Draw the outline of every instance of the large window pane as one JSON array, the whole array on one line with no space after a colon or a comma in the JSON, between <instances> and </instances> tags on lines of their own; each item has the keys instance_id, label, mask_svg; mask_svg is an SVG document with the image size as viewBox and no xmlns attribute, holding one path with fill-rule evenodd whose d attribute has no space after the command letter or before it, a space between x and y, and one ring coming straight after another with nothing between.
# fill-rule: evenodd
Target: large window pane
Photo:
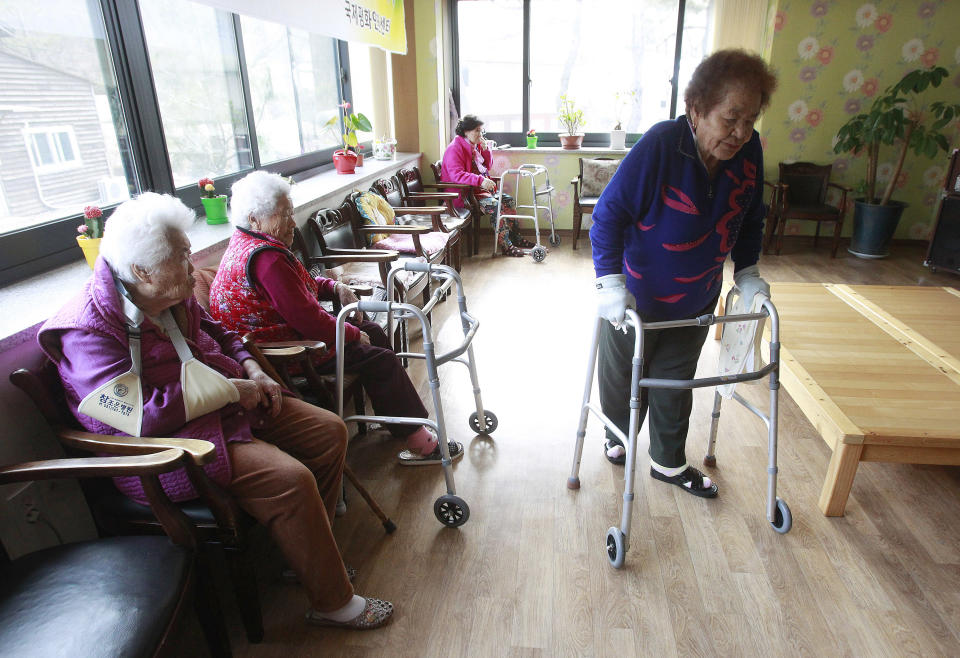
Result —
<instances>
[{"instance_id":1,"label":"large window pane","mask_svg":"<svg viewBox=\"0 0 960 658\"><path fill-rule=\"evenodd\" d=\"M671 91L670 81L674 63L678 0L531 0L531 127L539 131L564 132L556 117L561 95L567 94L585 114L585 132L607 132L615 126L615 99L617 91L629 98L619 118L627 132L642 132L655 122L669 118Z\"/></svg>"},{"instance_id":2,"label":"large window pane","mask_svg":"<svg viewBox=\"0 0 960 658\"><path fill-rule=\"evenodd\" d=\"M136 178L127 147L126 130L118 100L115 77L98 4L80 0L4 0L0 5L0 234L78 214L85 205L95 204L103 206L124 200L137 191Z\"/></svg>"},{"instance_id":3,"label":"large window pane","mask_svg":"<svg viewBox=\"0 0 960 658\"><path fill-rule=\"evenodd\" d=\"M713 0L686 0L681 57L680 57L678 97L676 114L685 114L685 107L683 99L684 92L695 69L711 52L711 37L713 30Z\"/></svg>"},{"instance_id":4,"label":"large window pane","mask_svg":"<svg viewBox=\"0 0 960 658\"><path fill-rule=\"evenodd\" d=\"M458 22L460 77L460 114L476 114L485 122L485 130L492 132L520 132L522 128L522 73L523 21L522 0L461 0L457 5ZM547 49L551 58L561 55L563 49L556 47L560 40L549 40Z\"/></svg>"},{"instance_id":5,"label":"large window pane","mask_svg":"<svg viewBox=\"0 0 960 658\"><path fill-rule=\"evenodd\" d=\"M334 146L339 143L338 132L323 128L329 118L337 115L339 99L335 40L278 24L242 16L241 24L260 159L263 164Z\"/></svg>"},{"instance_id":6,"label":"large window pane","mask_svg":"<svg viewBox=\"0 0 960 658\"><path fill-rule=\"evenodd\" d=\"M220 176L250 168L253 164L249 149L250 139L245 112L232 14L185 0L140 0L141 13L158 99L165 138L176 187L191 185L204 176Z\"/></svg>"}]
</instances>

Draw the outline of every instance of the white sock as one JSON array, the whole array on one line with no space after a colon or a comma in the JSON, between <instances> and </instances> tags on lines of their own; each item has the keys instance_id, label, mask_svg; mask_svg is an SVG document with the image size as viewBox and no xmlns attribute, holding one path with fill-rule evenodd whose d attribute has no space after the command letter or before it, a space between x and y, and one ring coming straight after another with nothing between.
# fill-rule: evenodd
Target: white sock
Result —
<instances>
[{"instance_id":1,"label":"white sock","mask_svg":"<svg viewBox=\"0 0 960 658\"><path fill-rule=\"evenodd\" d=\"M336 610L328 612L324 612L314 611L317 616L339 622L346 622L356 617L363 612L366 605L366 599L355 594L351 600L344 606Z\"/></svg>"},{"instance_id":2,"label":"white sock","mask_svg":"<svg viewBox=\"0 0 960 658\"><path fill-rule=\"evenodd\" d=\"M659 465L651 459L651 468L660 473L668 477L673 477L682 473L688 468L688 464L685 463L681 466L672 468ZM709 488L712 484L712 480L704 474L703 481L703 486ZM686 487L691 489L692 483L688 483Z\"/></svg>"}]
</instances>

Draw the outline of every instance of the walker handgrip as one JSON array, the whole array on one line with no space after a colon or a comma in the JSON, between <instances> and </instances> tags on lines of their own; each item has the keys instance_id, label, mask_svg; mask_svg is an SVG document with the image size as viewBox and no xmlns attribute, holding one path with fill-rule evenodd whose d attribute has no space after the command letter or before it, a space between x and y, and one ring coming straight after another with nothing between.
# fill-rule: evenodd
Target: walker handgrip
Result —
<instances>
[{"instance_id":1,"label":"walker handgrip","mask_svg":"<svg viewBox=\"0 0 960 658\"><path fill-rule=\"evenodd\" d=\"M419 261L408 261L404 263L404 269L408 271L421 272L430 272L432 264L428 263Z\"/></svg>"},{"instance_id":2,"label":"walker handgrip","mask_svg":"<svg viewBox=\"0 0 960 658\"><path fill-rule=\"evenodd\" d=\"M384 301L362 300L357 303L357 307L360 311L372 313L385 312L389 312L391 309L391 302Z\"/></svg>"}]
</instances>

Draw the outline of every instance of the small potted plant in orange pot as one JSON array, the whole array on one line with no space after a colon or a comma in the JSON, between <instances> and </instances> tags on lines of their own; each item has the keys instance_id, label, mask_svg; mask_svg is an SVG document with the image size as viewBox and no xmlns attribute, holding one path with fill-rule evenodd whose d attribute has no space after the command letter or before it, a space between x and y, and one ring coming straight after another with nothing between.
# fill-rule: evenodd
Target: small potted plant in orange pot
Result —
<instances>
[{"instance_id":1,"label":"small potted plant in orange pot","mask_svg":"<svg viewBox=\"0 0 960 658\"><path fill-rule=\"evenodd\" d=\"M206 218L206 223L211 225L222 224L228 222L227 209L227 199L226 195L217 195L215 188L214 181L208 177L203 177L198 182L198 186L201 191L201 202L203 205Z\"/></svg>"},{"instance_id":2,"label":"small potted plant in orange pot","mask_svg":"<svg viewBox=\"0 0 960 658\"><path fill-rule=\"evenodd\" d=\"M368 118L361 113L353 113L349 112L351 105L348 101L337 106L343 110L343 131L342 136L343 148L335 151L333 155L334 164L338 173L343 174L350 174L355 173L355 168L358 164L358 144L357 131L372 132L372 126ZM333 130L340 117L336 115L327 120L326 127Z\"/></svg>"},{"instance_id":3,"label":"small potted plant in orange pot","mask_svg":"<svg viewBox=\"0 0 960 658\"><path fill-rule=\"evenodd\" d=\"M83 253L88 266L93 269L98 254L105 223L101 209L96 204L84 207L84 223L77 227L78 234L77 241Z\"/></svg>"},{"instance_id":4,"label":"small potted plant in orange pot","mask_svg":"<svg viewBox=\"0 0 960 658\"><path fill-rule=\"evenodd\" d=\"M585 123L583 111L575 107L575 102L566 95L561 95L561 104L558 116L560 122L566 129L566 133L560 133L559 137L563 149L571 150L575 150L580 148L583 142L584 134L578 131Z\"/></svg>"}]
</instances>

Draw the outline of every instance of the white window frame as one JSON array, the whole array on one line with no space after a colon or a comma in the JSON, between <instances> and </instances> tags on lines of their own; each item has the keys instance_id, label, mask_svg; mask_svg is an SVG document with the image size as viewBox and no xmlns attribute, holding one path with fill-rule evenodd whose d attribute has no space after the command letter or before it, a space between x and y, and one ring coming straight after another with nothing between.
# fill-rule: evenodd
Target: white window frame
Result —
<instances>
[{"instance_id":1,"label":"white window frame","mask_svg":"<svg viewBox=\"0 0 960 658\"><path fill-rule=\"evenodd\" d=\"M73 127L68 125L61 125L57 126L46 126L38 128L25 128L24 133L25 143L34 171L39 174L53 173L78 168L83 165L82 159ZM45 136L56 161L50 164L42 164L39 160L39 155L35 147L35 139L41 135ZM67 136L75 158L69 160L65 159L59 135L65 133Z\"/></svg>"}]
</instances>

